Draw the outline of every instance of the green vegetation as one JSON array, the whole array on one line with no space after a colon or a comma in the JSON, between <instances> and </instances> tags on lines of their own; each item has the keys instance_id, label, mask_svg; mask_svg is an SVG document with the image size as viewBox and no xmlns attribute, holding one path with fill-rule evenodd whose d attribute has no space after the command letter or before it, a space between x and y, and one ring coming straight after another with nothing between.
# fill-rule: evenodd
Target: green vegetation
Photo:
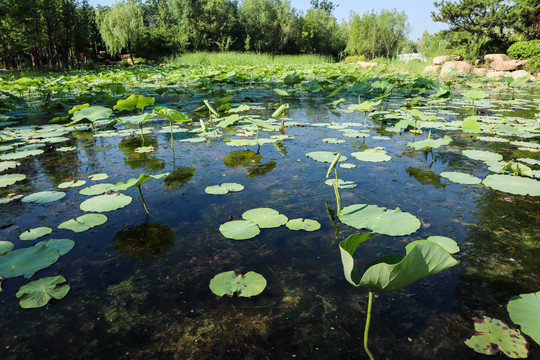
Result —
<instances>
[{"instance_id":1,"label":"green vegetation","mask_svg":"<svg viewBox=\"0 0 540 360\"><path fill-rule=\"evenodd\" d=\"M262 54L247 52L234 52L230 51L225 53L205 52L200 52L188 53L168 58L167 63L171 65L201 65L218 66L222 65L233 66L241 66L248 65L253 66L276 65L310 65L330 63L335 62L331 57L322 55L280 55Z\"/></svg>"}]
</instances>

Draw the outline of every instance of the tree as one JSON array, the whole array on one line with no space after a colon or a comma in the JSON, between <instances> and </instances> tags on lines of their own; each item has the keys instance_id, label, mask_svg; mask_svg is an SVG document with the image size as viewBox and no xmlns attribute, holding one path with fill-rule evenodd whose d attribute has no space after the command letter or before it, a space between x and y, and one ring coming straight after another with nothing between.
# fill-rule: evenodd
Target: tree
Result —
<instances>
[{"instance_id":1,"label":"tree","mask_svg":"<svg viewBox=\"0 0 540 360\"><path fill-rule=\"evenodd\" d=\"M107 50L112 55L120 54L123 49L127 49L132 63L134 63L133 56L132 45L139 35L143 27L143 17L138 3L133 0L122 1L115 3L112 8L97 8L96 18L101 36L106 46Z\"/></svg>"},{"instance_id":2,"label":"tree","mask_svg":"<svg viewBox=\"0 0 540 360\"><path fill-rule=\"evenodd\" d=\"M316 9L309 9L303 21L302 32L302 52L332 55L336 58L345 47L346 43L346 38L345 33L336 21L334 17L326 11L317 7Z\"/></svg>"},{"instance_id":3,"label":"tree","mask_svg":"<svg viewBox=\"0 0 540 360\"><path fill-rule=\"evenodd\" d=\"M540 39L540 0L517 0L510 10L510 14L511 18L516 20L513 24L513 28L519 33L523 35L530 40L536 39Z\"/></svg>"},{"instance_id":4,"label":"tree","mask_svg":"<svg viewBox=\"0 0 540 360\"><path fill-rule=\"evenodd\" d=\"M328 14L332 14L333 10L334 10L340 5L335 4L331 1L325 0L311 0L310 2L313 9L321 9L328 13Z\"/></svg>"}]
</instances>

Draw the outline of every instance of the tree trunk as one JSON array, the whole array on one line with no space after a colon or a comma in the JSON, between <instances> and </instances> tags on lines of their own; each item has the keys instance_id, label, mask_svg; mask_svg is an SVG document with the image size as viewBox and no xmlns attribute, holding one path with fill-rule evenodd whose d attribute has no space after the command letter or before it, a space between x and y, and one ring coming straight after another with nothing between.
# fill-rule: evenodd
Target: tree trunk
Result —
<instances>
[{"instance_id":1,"label":"tree trunk","mask_svg":"<svg viewBox=\"0 0 540 360\"><path fill-rule=\"evenodd\" d=\"M129 55L131 60L131 64L135 66L133 56L132 54L131 41L128 41L128 45L127 43Z\"/></svg>"}]
</instances>

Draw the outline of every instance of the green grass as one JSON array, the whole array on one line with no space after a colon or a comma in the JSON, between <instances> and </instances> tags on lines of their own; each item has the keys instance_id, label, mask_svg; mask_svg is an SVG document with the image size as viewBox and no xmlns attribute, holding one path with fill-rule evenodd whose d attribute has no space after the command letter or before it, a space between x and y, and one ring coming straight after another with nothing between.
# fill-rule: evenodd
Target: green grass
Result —
<instances>
[{"instance_id":1,"label":"green grass","mask_svg":"<svg viewBox=\"0 0 540 360\"><path fill-rule=\"evenodd\" d=\"M388 69L388 72L394 73L395 72L399 73L422 74L425 68L432 63L429 59L425 62L418 60L404 61L400 61L393 59L378 59L375 61L379 63L378 68L384 67Z\"/></svg>"},{"instance_id":2,"label":"green grass","mask_svg":"<svg viewBox=\"0 0 540 360\"><path fill-rule=\"evenodd\" d=\"M318 55L281 55L261 54L246 52L196 52L194 53L188 53L169 58L165 61L169 65L207 65L212 66L227 65L231 66L240 65L305 65L334 63L333 57Z\"/></svg>"}]
</instances>

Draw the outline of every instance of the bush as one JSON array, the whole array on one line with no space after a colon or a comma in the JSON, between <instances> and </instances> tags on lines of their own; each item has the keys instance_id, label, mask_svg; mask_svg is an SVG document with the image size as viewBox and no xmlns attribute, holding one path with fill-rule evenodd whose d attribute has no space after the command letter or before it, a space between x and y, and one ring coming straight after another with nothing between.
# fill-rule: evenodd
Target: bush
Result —
<instances>
[{"instance_id":1,"label":"bush","mask_svg":"<svg viewBox=\"0 0 540 360\"><path fill-rule=\"evenodd\" d=\"M507 49L507 53L511 58L520 59L527 59L536 57L540 57L540 40L532 40L530 41L520 41L515 43Z\"/></svg>"},{"instance_id":2,"label":"bush","mask_svg":"<svg viewBox=\"0 0 540 360\"><path fill-rule=\"evenodd\" d=\"M538 55L536 56L531 58L529 62L526 67L526 70L530 72L531 73L540 73L540 55Z\"/></svg>"},{"instance_id":3,"label":"bush","mask_svg":"<svg viewBox=\"0 0 540 360\"><path fill-rule=\"evenodd\" d=\"M348 56L344 59L343 60L344 63L356 63L359 61L366 61L366 60L365 56L361 55L357 55L359 56Z\"/></svg>"},{"instance_id":4,"label":"bush","mask_svg":"<svg viewBox=\"0 0 540 360\"><path fill-rule=\"evenodd\" d=\"M128 67L130 66L130 62L126 59L123 59L119 61L119 65L121 66Z\"/></svg>"}]
</instances>

